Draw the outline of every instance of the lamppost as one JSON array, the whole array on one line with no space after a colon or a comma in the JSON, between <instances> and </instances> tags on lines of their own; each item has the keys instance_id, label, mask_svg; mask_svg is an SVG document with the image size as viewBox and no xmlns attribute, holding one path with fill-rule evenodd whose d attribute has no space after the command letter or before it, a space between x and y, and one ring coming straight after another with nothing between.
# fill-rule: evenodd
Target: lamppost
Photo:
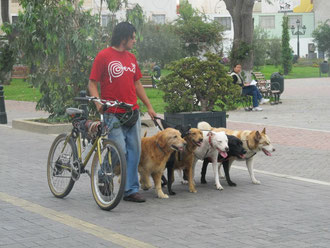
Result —
<instances>
[{"instance_id":1,"label":"lamppost","mask_svg":"<svg viewBox=\"0 0 330 248\"><path fill-rule=\"evenodd\" d=\"M296 22L297 26L297 31L295 31L295 27L293 24L291 27L292 35L297 35L297 53L299 59L300 56L300 52L299 41L299 37L300 35L304 35L306 32L306 26L304 25L301 27L300 25L300 21L298 18ZM301 29L302 27L302 31L300 31L300 27Z\"/></svg>"}]
</instances>

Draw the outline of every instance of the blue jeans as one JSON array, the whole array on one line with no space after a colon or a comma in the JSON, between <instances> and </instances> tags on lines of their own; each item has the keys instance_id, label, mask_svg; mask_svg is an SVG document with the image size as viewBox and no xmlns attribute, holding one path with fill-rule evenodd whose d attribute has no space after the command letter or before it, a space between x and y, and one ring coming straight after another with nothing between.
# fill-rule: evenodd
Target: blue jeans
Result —
<instances>
[{"instance_id":1,"label":"blue jeans","mask_svg":"<svg viewBox=\"0 0 330 248\"><path fill-rule=\"evenodd\" d=\"M259 91L257 87L254 85L249 85L251 86L247 86L243 87L242 92L243 95L251 95L253 99L253 107L257 107L259 106L259 102L262 98L262 96Z\"/></svg>"},{"instance_id":2,"label":"blue jeans","mask_svg":"<svg viewBox=\"0 0 330 248\"><path fill-rule=\"evenodd\" d=\"M109 113L104 114L105 122L108 128L112 129L109 134L107 138L116 142L124 152L126 158L127 164L127 169L125 189L124 197L139 191L138 166L140 160L141 150L141 123L140 116L135 125L129 128L124 126L120 126L116 128L113 128L114 123L120 122L113 114Z\"/></svg>"}]
</instances>

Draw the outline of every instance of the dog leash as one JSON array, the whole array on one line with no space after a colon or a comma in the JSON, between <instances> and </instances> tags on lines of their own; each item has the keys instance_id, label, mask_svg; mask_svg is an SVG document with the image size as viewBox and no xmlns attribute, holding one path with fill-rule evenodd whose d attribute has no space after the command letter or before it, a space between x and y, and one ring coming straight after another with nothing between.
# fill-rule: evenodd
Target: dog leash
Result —
<instances>
[{"instance_id":1,"label":"dog leash","mask_svg":"<svg viewBox=\"0 0 330 248\"><path fill-rule=\"evenodd\" d=\"M162 120L162 119L158 117L154 117L153 121L156 127L161 131L164 130L162 128L156 120L157 119Z\"/></svg>"}]
</instances>

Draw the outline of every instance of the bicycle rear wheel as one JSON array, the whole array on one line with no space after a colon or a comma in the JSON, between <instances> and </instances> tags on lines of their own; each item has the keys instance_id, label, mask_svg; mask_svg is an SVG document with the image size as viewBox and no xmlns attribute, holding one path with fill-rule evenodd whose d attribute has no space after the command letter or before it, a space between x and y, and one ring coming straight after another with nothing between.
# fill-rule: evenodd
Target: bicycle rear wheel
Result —
<instances>
[{"instance_id":1,"label":"bicycle rear wheel","mask_svg":"<svg viewBox=\"0 0 330 248\"><path fill-rule=\"evenodd\" d=\"M55 197L62 198L68 195L72 189L74 185L75 181L72 179L71 172L73 166L73 162L77 156L76 147L72 138L70 138L66 144L67 134L60 134L53 142L49 152L47 166L47 178L49 187L51 191Z\"/></svg>"},{"instance_id":2,"label":"bicycle rear wheel","mask_svg":"<svg viewBox=\"0 0 330 248\"><path fill-rule=\"evenodd\" d=\"M108 140L103 140L101 150L101 162L99 161L99 157L97 151L95 154L92 162L91 171L91 181L92 193L95 200L97 204L101 209L106 210L110 210L116 207L119 203L122 198L124 192L126 179L126 159L124 153L115 142Z\"/></svg>"}]
</instances>

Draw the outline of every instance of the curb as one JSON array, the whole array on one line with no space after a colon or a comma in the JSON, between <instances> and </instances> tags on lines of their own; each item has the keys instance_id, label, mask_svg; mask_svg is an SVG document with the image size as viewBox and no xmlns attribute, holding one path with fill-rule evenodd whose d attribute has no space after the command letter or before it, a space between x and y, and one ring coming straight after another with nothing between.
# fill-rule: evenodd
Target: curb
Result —
<instances>
[{"instance_id":1,"label":"curb","mask_svg":"<svg viewBox=\"0 0 330 248\"><path fill-rule=\"evenodd\" d=\"M12 120L12 128L18 129L31 132L45 134L55 134L66 133L71 132L72 128L72 124L71 123L61 124L54 124L42 123L34 121L34 118L30 119L16 119ZM141 125L145 127L153 127L154 125L153 121L150 119L142 119L141 121ZM38 119L40 118L35 118Z\"/></svg>"},{"instance_id":2,"label":"curb","mask_svg":"<svg viewBox=\"0 0 330 248\"><path fill-rule=\"evenodd\" d=\"M33 119L16 119L12 120L12 128L18 129L26 131L44 134L57 134L70 132L72 128L72 124L71 123L65 124L54 124L42 123L33 121Z\"/></svg>"}]
</instances>

